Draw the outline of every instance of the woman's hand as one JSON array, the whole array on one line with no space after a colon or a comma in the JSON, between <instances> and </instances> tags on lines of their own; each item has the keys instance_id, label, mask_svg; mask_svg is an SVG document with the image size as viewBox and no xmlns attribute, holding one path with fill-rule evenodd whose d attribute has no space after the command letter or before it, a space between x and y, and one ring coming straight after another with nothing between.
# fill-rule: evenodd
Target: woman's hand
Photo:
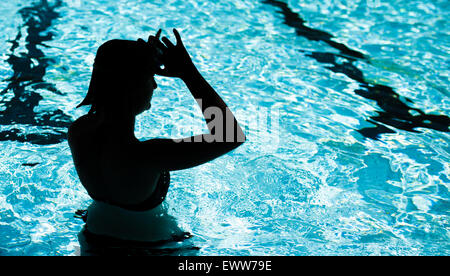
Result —
<instances>
[{"instance_id":1,"label":"woman's hand","mask_svg":"<svg viewBox=\"0 0 450 276\"><path fill-rule=\"evenodd\" d=\"M173 32L176 38L176 46L166 37L164 37L159 41L161 30L157 32L156 36L150 36L148 42L153 44L154 43L157 49L161 51L161 60L164 66L164 69L158 68L155 74L170 77L177 77L183 79L185 79L191 72L196 70L195 66L192 61L185 47L177 30L173 28Z\"/></svg>"}]
</instances>

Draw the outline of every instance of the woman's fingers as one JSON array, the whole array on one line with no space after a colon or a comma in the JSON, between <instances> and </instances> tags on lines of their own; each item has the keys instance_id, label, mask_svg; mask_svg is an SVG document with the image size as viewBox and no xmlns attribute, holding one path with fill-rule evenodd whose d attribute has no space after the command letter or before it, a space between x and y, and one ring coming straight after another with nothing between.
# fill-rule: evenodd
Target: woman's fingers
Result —
<instances>
[{"instance_id":1,"label":"woman's fingers","mask_svg":"<svg viewBox=\"0 0 450 276\"><path fill-rule=\"evenodd\" d=\"M155 38L159 40L160 35L162 31L162 29L159 29L156 34Z\"/></svg>"},{"instance_id":2,"label":"woman's fingers","mask_svg":"<svg viewBox=\"0 0 450 276\"><path fill-rule=\"evenodd\" d=\"M156 49L158 55L162 55L163 54L167 51L167 47L158 39L160 38L150 35L148 41L149 44L154 46ZM160 34L160 31L158 31L157 36L161 35Z\"/></svg>"},{"instance_id":3,"label":"woman's fingers","mask_svg":"<svg viewBox=\"0 0 450 276\"><path fill-rule=\"evenodd\" d=\"M163 30L159 29L156 34L155 36L151 35L148 38L148 42L151 43L157 43L159 47L160 46L164 45L160 42L164 42L164 43L167 48L171 47L175 47L175 45L166 37L162 37L161 41L160 40L160 36L162 31ZM174 34L176 39L176 45L179 46L183 46L183 43L180 35L178 31L174 28L173 31Z\"/></svg>"},{"instance_id":4,"label":"woman's fingers","mask_svg":"<svg viewBox=\"0 0 450 276\"><path fill-rule=\"evenodd\" d=\"M166 37L164 37L161 39L168 48L173 47L175 47L171 41Z\"/></svg>"},{"instance_id":5,"label":"woman's fingers","mask_svg":"<svg viewBox=\"0 0 450 276\"><path fill-rule=\"evenodd\" d=\"M151 34L148 38L148 43L152 44L151 43L159 42L159 38L156 37L152 35Z\"/></svg>"},{"instance_id":6,"label":"woman's fingers","mask_svg":"<svg viewBox=\"0 0 450 276\"><path fill-rule=\"evenodd\" d=\"M156 47L164 51L168 49L167 48L160 40L155 40L154 42L156 45Z\"/></svg>"},{"instance_id":7,"label":"woman's fingers","mask_svg":"<svg viewBox=\"0 0 450 276\"><path fill-rule=\"evenodd\" d=\"M181 37L178 31L177 31L174 27L173 32L176 38L177 44L177 46L183 46L183 41L182 43Z\"/></svg>"},{"instance_id":8,"label":"woman's fingers","mask_svg":"<svg viewBox=\"0 0 450 276\"><path fill-rule=\"evenodd\" d=\"M155 36L151 35L149 35L148 40L148 42L150 42L156 39L157 40L159 40L160 34L161 36L162 29L159 29L156 34Z\"/></svg>"}]
</instances>

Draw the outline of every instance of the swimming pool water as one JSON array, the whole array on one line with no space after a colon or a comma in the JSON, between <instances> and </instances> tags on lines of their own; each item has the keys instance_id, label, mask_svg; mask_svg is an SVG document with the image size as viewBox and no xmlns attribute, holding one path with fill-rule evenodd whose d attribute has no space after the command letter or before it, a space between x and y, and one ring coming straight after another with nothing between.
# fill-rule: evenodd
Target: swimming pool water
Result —
<instances>
[{"instance_id":1,"label":"swimming pool water","mask_svg":"<svg viewBox=\"0 0 450 276\"><path fill-rule=\"evenodd\" d=\"M115 38L128 39L145 38L161 27L172 38L171 28L177 27L197 67L228 103L244 126L248 141L240 148L207 164L188 170L173 172L171 185L166 201L170 214L177 218L180 227L194 235L192 243L201 248L197 255L449 255L450 155L448 127L450 123L449 72L450 33L448 23L450 5L448 1L385 1L377 0L333 1L229 0L219 1L175 0L153 1L134 0L120 1L65 0L61 1L4 1L0 7L0 148L0 255L76 255L79 246L77 236L83 222L73 218L74 211L89 206L90 199L78 180L65 137L67 125L88 110L74 109L86 93L96 48L104 41ZM152 110L138 117L136 132L140 139L155 137L181 137L206 130L199 111L182 81L157 77L158 88L152 101Z\"/></svg>"}]
</instances>

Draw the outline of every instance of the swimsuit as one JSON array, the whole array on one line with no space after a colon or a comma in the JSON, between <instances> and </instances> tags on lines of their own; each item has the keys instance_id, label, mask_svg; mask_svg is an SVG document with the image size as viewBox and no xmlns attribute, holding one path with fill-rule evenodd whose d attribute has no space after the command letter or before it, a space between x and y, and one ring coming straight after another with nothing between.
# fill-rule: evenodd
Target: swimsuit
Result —
<instances>
[{"instance_id":1,"label":"swimsuit","mask_svg":"<svg viewBox=\"0 0 450 276\"><path fill-rule=\"evenodd\" d=\"M162 172L157 184L155 190L151 196L144 201L138 204L123 204L113 203L108 200L95 198L95 200L104 202L113 205L129 210L134 211L146 211L152 209L161 204L164 200L167 194L170 182L170 172Z\"/></svg>"},{"instance_id":2,"label":"swimsuit","mask_svg":"<svg viewBox=\"0 0 450 276\"><path fill-rule=\"evenodd\" d=\"M175 256L186 255L195 255L200 248L189 243L184 245L178 244L193 236L190 233L186 232L182 235L178 236L173 236L172 239L152 242L140 242L118 239L90 233L85 226L82 231L79 232L78 237L80 245L80 256L100 256L111 255L118 256L116 255L135 256L165 256L170 255Z\"/></svg>"},{"instance_id":3,"label":"swimsuit","mask_svg":"<svg viewBox=\"0 0 450 276\"><path fill-rule=\"evenodd\" d=\"M154 192L149 198L142 202L138 204L131 205L127 204L123 204L111 203L109 200L96 198L93 200L97 201L120 207L127 210L141 212L150 210L160 205L164 200L167 194L170 182L170 172L163 172L160 177ZM87 217L88 213L87 210L77 210L74 217L82 219L85 223L87 221Z\"/></svg>"},{"instance_id":4,"label":"swimsuit","mask_svg":"<svg viewBox=\"0 0 450 276\"><path fill-rule=\"evenodd\" d=\"M169 172L164 172L159 179L155 190L151 196L142 203L131 205L111 203L105 200L95 198L87 210L79 210L75 213L75 217L80 218L86 223L79 237L90 246L98 247L133 248L139 247L150 248L172 242L179 242L193 237L190 233L182 231L178 226L174 218L166 213L165 207L161 204L165 199L169 186L170 180L170 176Z\"/></svg>"},{"instance_id":5,"label":"swimsuit","mask_svg":"<svg viewBox=\"0 0 450 276\"><path fill-rule=\"evenodd\" d=\"M80 244L80 255L128 255L134 256L163 255L195 254L200 248L187 241L193 236L188 232L184 231L178 227L175 218L167 214L162 204L148 211L140 212L127 210L120 207L110 205L102 202L94 201L89 207L89 220L86 215L87 211L82 212L78 211L77 214L83 217L86 223L78 235L78 240Z\"/></svg>"}]
</instances>

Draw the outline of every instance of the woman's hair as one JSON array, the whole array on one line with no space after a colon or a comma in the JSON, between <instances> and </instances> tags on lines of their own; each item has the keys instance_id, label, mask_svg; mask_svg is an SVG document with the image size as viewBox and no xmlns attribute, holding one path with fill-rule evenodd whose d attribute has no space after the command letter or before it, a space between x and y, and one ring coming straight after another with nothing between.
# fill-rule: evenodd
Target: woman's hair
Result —
<instances>
[{"instance_id":1,"label":"woman's hair","mask_svg":"<svg viewBox=\"0 0 450 276\"><path fill-rule=\"evenodd\" d=\"M104 43L98 48L94 63L90 82L88 92L85 98L77 107L85 105L91 105L90 114L100 109L105 110L111 110L122 107L137 89L136 88L144 82L148 81L148 78L154 74L156 64L153 47L141 39L137 41L123 40L111 40Z\"/></svg>"}]
</instances>

